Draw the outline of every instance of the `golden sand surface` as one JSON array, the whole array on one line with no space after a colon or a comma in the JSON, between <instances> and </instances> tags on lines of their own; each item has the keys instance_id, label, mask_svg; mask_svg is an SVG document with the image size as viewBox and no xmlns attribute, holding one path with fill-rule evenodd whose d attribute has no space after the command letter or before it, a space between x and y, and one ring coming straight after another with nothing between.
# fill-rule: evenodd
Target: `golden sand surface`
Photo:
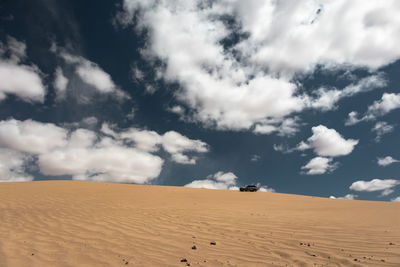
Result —
<instances>
[{"instance_id":1,"label":"golden sand surface","mask_svg":"<svg viewBox=\"0 0 400 267\"><path fill-rule=\"evenodd\" d=\"M260 266L400 266L400 203L345 200L261 192L253 193L233 191L196 189L177 187L136 185L70 181L39 181L20 183L0 183L0 266L190 266Z\"/></svg>"}]
</instances>

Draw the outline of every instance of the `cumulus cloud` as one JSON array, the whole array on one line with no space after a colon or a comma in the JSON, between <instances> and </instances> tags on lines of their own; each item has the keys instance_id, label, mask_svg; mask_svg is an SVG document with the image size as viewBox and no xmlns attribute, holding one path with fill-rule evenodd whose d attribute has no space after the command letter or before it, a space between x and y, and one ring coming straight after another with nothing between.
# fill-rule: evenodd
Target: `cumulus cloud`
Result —
<instances>
[{"instance_id":1,"label":"cumulus cloud","mask_svg":"<svg viewBox=\"0 0 400 267\"><path fill-rule=\"evenodd\" d=\"M275 132L280 136L292 136L298 132L299 130L300 125L299 121L300 121L299 117L295 116L297 117L282 119L284 120L280 122L280 126L276 124L276 121L272 120L264 120L261 122L255 125L253 132L257 134L271 134Z\"/></svg>"},{"instance_id":2,"label":"cumulus cloud","mask_svg":"<svg viewBox=\"0 0 400 267\"><path fill-rule=\"evenodd\" d=\"M67 143L67 131L64 129L53 124L47 123L43 123L31 120L20 121L13 119L2 121L0 121L0 147L4 147L33 154L46 153L58 147L64 147Z\"/></svg>"},{"instance_id":3,"label":"cumulus cloud","mask_svg":"<svg viewBox=\"0 0 400 267\"><path fill-rule=\"evenodd\" d=\"M225 172L220 171L212 175L207 176L207 178L203 180L195 180L185 185L185 187L196 188L216 189L225 190L239 190L239 186L238 188L237 183L238 178L234 173L230 172L225 173ZM259 187L259 191L264 192L275 192L275 190L266 186L262 186L259 184L256 185Z\"/></svg>"},{"instance_id":4,"label":"cumulus cloud","mask_svg":"<svg viewBox=\"0 0 400 267\"><path fill-rule=\"evenodd\" d=\"M400 202L400 196L392 199L390 200L393 202Z\"/></svg>"},{"instance_id":5,"label":"cumulus cloud","mask_svg":"<svg viewBox=\"0 0 400 267\"><path fill-rule=\"evenodd\" d=\"M95 142L96 136L94 133L88 130L79 129L72 133L68 145L60 149L52 150L51 152L39 155L38 161L41 172L47 175L72 175L74 180L110 181L108 182L123 182L146 183L157 177L161 171L163 160L158 156L147 153L133 147L126 147L124 144L110 138L102 138L99 142Z\"/></svg>"},{"instance_id":6,"label":"cumulus cloud","mask_svg":"<svg viewBox=\"0 0 400 267\"><path fill-rule=\"evenodd\" d=\"M318 89L315 93L316 97L312 99L309 99L310 103L308 105L313 108L320 109L324 111L333 109L336 107L336 103L341 99L346 97L350 97L360 93L370 91L377 88L382 88L387 85L387 81L382 74L377 74L366 77L358 81L357 83L346 86L343 90L335 89L327 89L323 87Z\"/></svg>"},{"instance_id":7,"label":"cumulus cloud","mask_svg":"<svg viewBox=\"0 0 400 267\"><path fill-rule=\"evenodd\" d=\"M115 132L104 123L101 134L87 129L78 128L72 129L65 128L49 123L44 123L30 120L20 121L13 119L0 122L0 153L4 161L1 166L0 170L6 180L28 180L33 178L24 173L24 166L29 157L35 157L41 173L52 176L71 175L74 180L85 180L119 182L148 183L160 174L164 161L160 156L153 154L158 151L157 144L152 144L147 138L132 137L132 132L136 131L140 133L140 129L128 129ZM147 135L152 134L161 140L162 145L175 161L186 164L195 164L195 159L183 154L188 152L195 153L202 153L208 151L207 144L199 140L193 140L172 131L162 135L149 131L144 131ZM82 123L97 124L97 118L89 117L84 119ZM5 160L8 156L12 159Z\"/></svg>"},{"instance_id":8,"label":"cumulus cloud","mask_svg":"<svg viewBox=\"0 0 400 267\"><path fill-rule=\"evenodd\" d=\"M313 135L309 138L308 138L306 142L302 141L297 148L300 150L313 149L316 154L320 156L324 156L333 157L347 155L351 153L356 145L358 144L358 140L350 139L344 139L336 130L327 128L326 126L320 125L312 128Z\"/></svg>"},{"instance_id":9,"label":"cumulus cloud","mask_svg":"<svg viewBox=\"0 0 400 267\"><path fill-rule=\"evenodd\" d=\"M203 153L208 152L208 145L200 140L193 140L186 137L175 131L169 131L161 135L153 131L143 130L135 128L131 128L119 133L114 132L107 124L103 124L102 131L105 133L118 138L133 141L140 150L152 152L159 150L160 146L171 155L172 160L178 163L185 164L196 164L196 157L190 157L183 153L187 152Z\"/></svg>"},{"instance_id":10,"label":"cumulus cloud","mask_svg":"<svg viewBox=\"0 0 400 267\"><path fill-rule=\"evenodd\" d=\"M285 154L290 153L296 150L298 148L289 148L289 146L284 144L273 144L273 148L274 150Z\"/></svg>"},{"instance_id":11,"label":"cumulus cloud","mask_svg":"<svg viewBox=\"0 0 400 267\"><path fill-rule=\"evenodd\" d=\"M380 142L383 135L384 135L393 131L394 130L394 126L389 124L386 122L380 121L382 122L377 122L373 128L372 127L372 132L375 132L376 134L375 142Z\"/></svg>"},{"instance_id":12,"label":"cumulus cloud","mask_svg":"<svg viewBox=\"0 0 400 267\"><path fill-rule=\"evenodd\" d=\"M302 170L306 170L306 174L311 175L323 174L328 172L328 173L333 171L338 167L338 163L332 163L333 159L331 158L320 157L316 157L312 159L306 164L307 165L301 167Z\"/></svg>"},{"instance_id":13,"label":"cumulus cloud","mask_svg":"<svg viewBox=\"0 0 400 267\"><path fill-rule=\"evenodd\" d=\"M386 114L395 109L396 109L400 108L400 94L388 93L384 93L382 96L381 100L376 101L370 106L369 106L367 111L366 118L367 120L374 119L379 116L382 116Z\"/></svg>"},{"instance_id":14,"label":"cumulus cloud","mask_svg":"<svg viewBox=\"0 0 400 267\"><path fill-rule=\"evenodd\" d=\"M345 121L345 125L348 126L354 125L360 122L363 119L359 119L358 116L359 115L358 112L354 111L353 111L349 113L348 116L347 120Z\"/></svg>"},{"instance_id":15,"label":"cumulus cloud","mask_svg":"<svg viewBox=\"0 0 400 267\"><path fill-rule=\"evenodd\" d=\"M322 89L316 93L316 99L299 95L297 85L293 81L295 74L313 72L317 65L327 69L346 68L367 68L373 71L400 58L400 51L396 48L400 23L396 18L400 6L393 0L382 5L380 0L366 1L357 0L351 2L343 0L329 2L308 0L283 2L277 1L252 1L244 3L240 1L215 1L208 3L195 0L165 1L154 1L124 0L116 20L126 26L138 21L135 25L137 32L147 28L149 34L146 46L141 55L150 62L160 58L166 65L160 72L163 78L168 82L177 82L182 86L175 94L178 100L189 108L194 119L208 126L214 126L219 129L251 129L255 127L259 133L276 132L277 125L286 118L297 112L309 107L318 108L333 108L338 100L344 97L351 96L374 87L381 87L384 82L377 76L371 76L347 87L343 91ZM263 123L267 119L273 119L277 122L272 125ZM226 23L227 18L233 21Z\"/></svg>"},{"instance_id":16,"label":"cumulus cloud","mask_svg":"<svg viewBox=\"0 0 400 267\"><path fill-rule=\"evenodd\" d=\"M226 190L230 189L233 190L237 188L236 183L237 177L234 173L230 172L225 173L220 171L216 173L207 177L207 179L201 180L195 180L190 183L185 185L185 187L196 188L217 189L222 189Z\"/></svg>"},{"instance_id":17,"label":"cumulus cloud","mask_svg":"<svg viewBox=\"0 0 400 267\"><path fill-rule=\"evenodd\" d=\"M381 98L381 99L376 101L370 106L368 108L364 115L360 118L358 118L358 113L353 111L349 113L349 116L345 124L348 125L353 125L359 122L364 121L368 121L377 119L377 118L385 115L393 110L400 108L400 94L388 93L384 93Z\"/></svg>"},{"instance_id":18,"label":"cumulus cloud","mask_svg":"<svg viewBox=\"0 0 400 267\"><path fill-rule=\"evenodd\" d=\"M59 67L57 67L55 73L55 81L54 79L53 85L56 90L56 95L57 99L61 99L65 98L66 94L66 91L69 79L65 77L61 68Z\"/></svg>"},{"instance_id":19,"label":"cumulus cloud","mask_svg":"<svg viewBox=\"0 0 400 267\"><path fill-rule=\"evenodd\" d=\"M20 63L26 59L26 47L25 43L19 41L14 38L9 36L7 39L7 43L5 46L0 40L0 47L4 47L0 51L0 101L5 99L9 95L15 95L20 99L27 102L43 102L46 93L46 89L42 82L41 73L37 66Z\"/></svg>"},{"instance_id":20,"label":"cumulus cloud","mask_svg":"<svg viewBox=\"0 0 400 267\"><path fill-rule=\"evenodd\" d=\"M77 56L69 53L65 51L61 51L60 55L68 64L72 64L76 65L75 71L84 82L92 86L100 92L104 93L117 92L117 87L113 81L110 75L103 70L99 65L81 56Z\"/></svg>"},{"instance_id":21,"label":"cumulus cloud","mask_svg":"<svg viewBox=\"0 0 400 267\"><path fill-rule=\"evenodd\" d=\"M267 186L260 186L259 184L259 191L262 192L276 192L275 189L271 188Z\"/></svg>"},{"instance_id":22,"label":"cumulus cloud","mask_svg":"<svg viewBox=\"0 0 400 267\"><path fill-rule=\"evenodd\" d=\"M365 181L361 180L355 182L348 188L355 191L363 191L367 192L382 191L380 196L385 196L390 194L394 192L393 188L400 184L400 180L388 179L383 179L385 180L378 179L374 179L370 181Z\"/></svg>"},{"instance_id":23,"label":"cumulus cloud","mask_svg":"<svg viewBox=\"0 0 400 267\"><path fill-rule=\"evenodd\" d=\"M201 12L196 1L182 1L172 4L165 1L154 3L149 5L134 1L125 1L126 16L138 9L142 11L141 27L151 27L151 44L146 52L167 61L167 66L163 74L164 79L171 82L177 80L184 86L176 95L179 100L187 105L193 110L194 119L202 122L207 125L213 125L221 129L248 129L255 123L267 117L281 118L293 112L301 109L302 103L301 99L293 96L296 90L296 86L287 80L274 78L268 75L257 75L251 79L243 66L236 60L232 54L225 54L220 41L228 36L229 32L222 22L217 20L208 21L212 17L221 15L216 9L206 7ZM169 38L165 33L167 32L175 32Z\"/></svg>"},{"instance_id":24,"label":"cumulus cloud","mask_svg":"<svg viewBox=\"0 0 400 267\"><path fill-rule=\"evenodd\" d=\"M170 131L165 133L162 137L162 145L163 149L172 155L174 161L184 164L196 164L196 158L190 158L182 153L186 151L191 151L199 153L203 153L208 151L208 147L207 144L199 140L192 140L174 131Z\"/></svg>"},{"instance_id":25,"label":"cumulus cloud","mask_svg":"<svg viewBox=\"0 0 400 267\"><path fill-rule=\"evenodd\" d=\"M11 36L7 36L7 44L6 51L3 51L3 53L8 53L9 55L9 59L13 62L18 63L23 60L26 59L27 55L26 54L26 45L24 42L20 41L19 41L15 38Z\"/></svg>"},{"instance_id":26,"label":"cumulus cloud","mask_svg":"<svg viewBox=\"0 0 400 267\"><path fill-rule=\"evenodd\" d=\"M70 95L76 97L81 102L85 103L91 100L93 93L97 92L104 95L107 94L115 97L118 99L124 99L130 97L117 86L109 73L108 73L96 63L82 56L57 45L54 42L49 50L62 60L60 65L56 69L54 77L53 85L56 91L58 100L61 100Z\"/></svg>"},{"instance_id":27,"label":"cumulus cloud","mask_svg":"<svg viewBox=\"0 0 400 267\"><path fill-rule=\"evenodd\" d=\"M34 180L32 176L26 173L25 168L26 170L26 165L30 159L30 158L27 154L9 149L4 148L0 148L0 182L14 182L29 181Z\"/></svg>"},{"instance_id":28,"label":"cumulus cloud","mask_svg":"<svg viewBox=\"0 0 400 267\"><path fill-rule=\"evenodd\" d=\"M378 165L383 166L387 166L393 163L400 162L399 160L395 159L390 156L385 156L387 157L379 158L378 156L377 161Z\"/></svg>"},{"instance_id":29,"label":"cumulus cloud","mask_svg":"<svg viewBox=\"0 0 400 267\"><path fill-rule=\"evenodd\" d=\"M342 197L340 197L330 196L331 199L344 199L353 200L357 198L359 196L352 194L348 194Z\"/></svg>"},{"instance_id":30,"label":"cumulus cloud","mask_svg":"<svg viewBox=\"0 0 400 267\"><path fill-rule=\"evenodd\" d=\"M177 105L173 106L167 110L169 111L178 115L179 115L183 116L185 112L184 108L182 106Z\"/></svg>"}]
</instances>

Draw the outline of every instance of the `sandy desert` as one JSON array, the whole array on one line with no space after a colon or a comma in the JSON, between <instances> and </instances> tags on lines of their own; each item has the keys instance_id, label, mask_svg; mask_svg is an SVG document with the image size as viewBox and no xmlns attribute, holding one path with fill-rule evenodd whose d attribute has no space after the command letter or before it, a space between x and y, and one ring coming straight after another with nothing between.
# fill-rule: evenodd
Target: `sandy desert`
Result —
<instances>
[{"instance_id":1,"label":"sandy desert","mask_svg":"<svg viewBox=\"0 0 400 267\"><path fill-rule=\"evenodd\" d=\"M0 183L0 266L239 266L400 266L400 203L345 200L260 192L254 193L173 187L67 181L40 181L21 183Z\"/></svg>"}]
</instances>

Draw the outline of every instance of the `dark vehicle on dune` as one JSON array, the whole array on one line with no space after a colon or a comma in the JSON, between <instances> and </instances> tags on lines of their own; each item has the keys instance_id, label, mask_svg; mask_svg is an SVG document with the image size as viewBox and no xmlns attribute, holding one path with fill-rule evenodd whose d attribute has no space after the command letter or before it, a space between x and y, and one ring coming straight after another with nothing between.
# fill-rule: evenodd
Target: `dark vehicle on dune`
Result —
<instances>
[{"instance_id":1,"label":"dark vehicle on dune","mask_svg":"<svg viewBox=\"0 0 400 267\"><path fill-rule=\"evenodd\" d=\"M240 191L243 192L254 192L258 191L259 188L255 185L248 185L245 187L240 187Z\"/></svg>"}]
</instances>

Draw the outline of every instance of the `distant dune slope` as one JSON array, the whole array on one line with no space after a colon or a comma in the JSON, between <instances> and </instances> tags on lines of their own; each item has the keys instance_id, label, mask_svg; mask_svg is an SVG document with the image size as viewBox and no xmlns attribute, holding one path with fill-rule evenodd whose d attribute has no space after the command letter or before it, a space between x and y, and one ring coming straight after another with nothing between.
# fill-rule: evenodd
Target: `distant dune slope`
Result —
<instances>
[{"instance_id":1,"label":"distant dune slope","mask_svg":"<svg viewBox=\"0 0 400 267\"><path fill-rule=\"evenodd\" d=\"M267 266L400 266L400 203L371 202L321 198L260 192L255 193L170 187L63 181L42 181L44 182L0 183L0 266L189 266Z\"/></svg>"}]
</instances>

